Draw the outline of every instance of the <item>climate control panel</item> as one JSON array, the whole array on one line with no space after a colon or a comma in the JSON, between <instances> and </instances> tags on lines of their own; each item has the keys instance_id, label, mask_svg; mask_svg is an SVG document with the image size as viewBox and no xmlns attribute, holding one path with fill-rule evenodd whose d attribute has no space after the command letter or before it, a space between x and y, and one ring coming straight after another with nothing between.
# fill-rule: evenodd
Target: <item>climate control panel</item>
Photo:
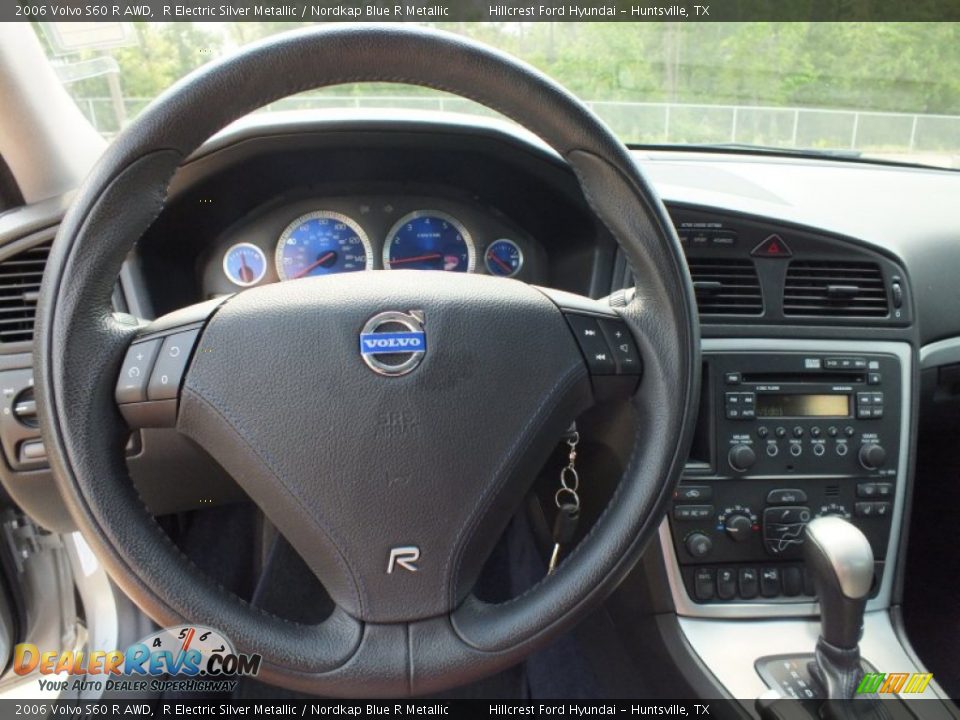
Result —
<instances>
[{"instance_id":1,"label":"climate control panel","mask_svg":"<svg viewBox=\"0 0 960 720\"><path fill-rule=\"evenodd\" d=\"M697 603L737 601L768 602L772 599L809 599L812 589L803 564L804 526L814 518L831 515L843 516L862 530L872 545L879 579L889 542L898 481L902 380L900 361L896 355L877 353L821 354L794 352L705 353L704 400L691 463L674 497L669 519L673 548L688 595Z\"/></svg>"}]
</instances>

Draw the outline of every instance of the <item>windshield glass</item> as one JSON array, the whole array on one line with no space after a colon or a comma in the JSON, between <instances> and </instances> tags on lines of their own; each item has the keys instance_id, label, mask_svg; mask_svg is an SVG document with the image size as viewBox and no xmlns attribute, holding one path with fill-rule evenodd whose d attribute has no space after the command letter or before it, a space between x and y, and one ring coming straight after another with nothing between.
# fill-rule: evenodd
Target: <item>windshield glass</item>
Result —
<instances>
[{"instance_id":1,"label":"windshield glass","mask_svg":"<svg viewBox=\"0 0 960 720\"><path fill-rule=\"evenodd\" d=\"M634 145L691 145L746 146L960 168L960 23L539 23L436 23L432 25L487 42L525 60L559 81L591 106L626 143ZM102 49L73 50L57 38L57 23L41 24L40 34L54 67L81 109L104 136L111 137L169 85L193 69L248 42L296 27L298 22L178 23L130 23L122 40ZM467 112L488 112L472 103L428 90L396 85L340 86L307 93L270 105L265 111L336 108L404 108Z\"/></svg>"}]
</instances>

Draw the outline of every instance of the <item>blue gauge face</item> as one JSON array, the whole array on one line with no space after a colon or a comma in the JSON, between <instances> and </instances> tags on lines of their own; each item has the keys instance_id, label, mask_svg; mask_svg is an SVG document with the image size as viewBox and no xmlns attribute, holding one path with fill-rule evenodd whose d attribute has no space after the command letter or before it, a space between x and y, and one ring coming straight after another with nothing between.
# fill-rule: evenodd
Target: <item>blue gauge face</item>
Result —
<instances>
[{"instance_id":1,"label":"blue gauge face","mask_svg":"<svg viewBox=\"0 0 960 720\"><path fill-rule=\"evenodd\" d=\"M507 239L499 239L490 244L484 256L485 266L490 274L503 277L511 277L517 274L523 266L523 253L514 241Z\"/></svg>"},{"instance_id":2,"label":"blue gauge face","mask_svg":"<svg viewBox=\"0 0 960 720\"><path fill-rule=\"evenodd\" d=\"M227 278L236 285L243 287L255 285L263 279L267 268L267 261L263 250L257 246L249 243L240 243L232 246L225 252L223 260L223 270Z\"/></svg>"},{"instance_id":3,"label":"blue gauge face","mask_svg":"<svg viewBox=\"0 0 960 720\"><path fill-rule=\"evenodd\" d=\"M392 269L441 270L459 272L469 272L473 270L475 253L471 236L461 223L449 215L436 211L418 211L401 218L394 226L388 235L383 254L384 268Z\"/></svg>"},{"instance_id":4,"label":"blue gauge face","mask_svg":"<svg viewBox=\"0 0 960 720\"><path fill-rule=\"evenodd\" d=\"M277 245L275 262L279 277L284 280L335 273L361 271L372 267L372 250L368 238L356 222L341 214L327 211L318 211L297 218L284 230Z\"/></svg>"}]
</instances>

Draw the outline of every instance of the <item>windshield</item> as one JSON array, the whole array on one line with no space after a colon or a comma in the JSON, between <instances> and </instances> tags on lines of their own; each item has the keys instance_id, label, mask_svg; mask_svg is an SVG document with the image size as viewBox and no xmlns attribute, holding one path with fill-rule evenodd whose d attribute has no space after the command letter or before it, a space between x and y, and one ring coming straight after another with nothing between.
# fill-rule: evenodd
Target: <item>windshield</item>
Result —
<instances>
[{"instance_id":1,"label":"windshield","mask_svg":"<svg viewBox=\"0 0 960 720\"><path fill-rule=\"evenodd\" d=\"M960 168L960 24L954 23L540 23L435 23L431 25L482 40L531 63L567 87L593 108L627 144L649 146L740 146ZM57 36L57 23L41 24L40 35L58 73L79 106L99 132L109 138L174 81L199 66L253 40L297 27L298 22L178 23L129 23L121 40L101 49L74 49ZM313 91L270 105L265 111L336 108L405 108L465 112L488 112L474 104L436 92L406 86L366 84Z\"/></svg>"}]
</instances>

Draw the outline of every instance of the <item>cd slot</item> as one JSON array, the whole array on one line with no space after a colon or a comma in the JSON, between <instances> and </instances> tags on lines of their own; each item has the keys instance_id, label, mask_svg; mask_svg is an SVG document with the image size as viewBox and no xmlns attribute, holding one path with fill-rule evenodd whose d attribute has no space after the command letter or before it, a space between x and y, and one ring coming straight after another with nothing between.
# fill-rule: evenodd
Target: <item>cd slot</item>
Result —
<instances>
[{"instance_id":1,"label":"cd slot","mask_svg":"<svg viewBox=\"0 0 960 720\"><path fill-rule=\"evenodd\" d=\"M815 383L822 384L831 383L844 384L861 383L865 382L865 375L859 372L803 373L784 373L780 372L774 373L755 372L742 374L742 382L753 384L792 384Z\"/></svg>"}]
</instances>

